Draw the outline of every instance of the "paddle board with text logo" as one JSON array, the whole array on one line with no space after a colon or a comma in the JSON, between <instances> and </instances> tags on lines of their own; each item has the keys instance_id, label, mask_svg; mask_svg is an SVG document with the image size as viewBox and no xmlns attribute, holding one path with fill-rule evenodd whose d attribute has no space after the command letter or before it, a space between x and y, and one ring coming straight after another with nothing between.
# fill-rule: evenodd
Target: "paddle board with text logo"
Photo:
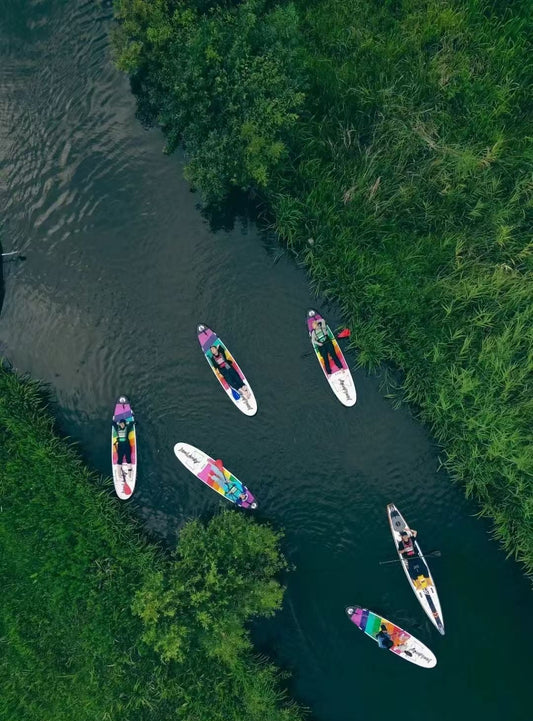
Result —
<instances>
[{"instance_id":1,"label":"paddle board with text logo","mask_svg":"<svg viewBox=\"0 0 533 721\"><path fill-rule=\"evenodd\" d=\"M346 614L351 621L368 636L378 643L378 634L383 632L382 626L385 626L384 632L392 644L388 650L403 659L424 668L433 668L437 663L436 658L430 649L403 629L377 614L367 609L357 606L346 607Z\"/></svg>"},{"instance_id":2,"label":"paddle board with text logo","mask_svg":"<svg viewBox=\"0 0 533 721\"><path fill-rule=\"evenodd\" d=\"M197 448L186 443L177 443L174 447L174 453L184 466L205 484L229 501L240 507L254 509L258 507L253 494L232 473L225 468L221 460L215 460Z\"/></svg>"},{"instance_id":3,"label":"paddle board with text logo","mask_svg":"<svg viewBox=\"0 0 533 721\"><path fill-rule=\"evenodd\" d=\"M322 316L314 310L308 310L307 315L307 328L315 354L330 386L339 401L346 406L353 406L356 402L356 390L352 376L335 336Z\"/></svg>"},{"instance_id":4,"label":"paddle board with text logo","mask_svg":"<svg viewBox=\"0 0 533 721\"><path fill-rule=\"evenodd\" d=\"M205 325L201 324L197 326L198 339L205 357L220 384L230 399L245 415L252 416L257 412L257 403L251 387L235 359L215 332Z\"/></svg>"},{"instance_id":5,"label":"paddle board with text logo","mask_svg":"<svg viewBox=\"0 0 533 721\"><path fill-rule=\"evenodd\" d=\"M134 492L137 472L137 447L134 415L128 399L122 395L116 402L112 421L111 440L112 462L113 479L116 493L121 500L128 500Z\"/></svg>"}]
</instances>

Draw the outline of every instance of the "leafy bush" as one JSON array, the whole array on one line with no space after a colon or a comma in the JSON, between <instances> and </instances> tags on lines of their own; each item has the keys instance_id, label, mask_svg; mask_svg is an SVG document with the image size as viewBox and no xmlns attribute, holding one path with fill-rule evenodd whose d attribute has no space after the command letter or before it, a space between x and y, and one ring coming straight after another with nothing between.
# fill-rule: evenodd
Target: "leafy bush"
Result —
<instances>
[{"instance_id":1,"label":"leafy bush","mask_svg":"<svg viewBox=\"0 0 533 721\"><path fill-rule=\"evenodd\" d=\"M205 526L195 520L184 526L176 552L171 556L144 540L140 530L109 493L110 482L104 482L85 470L75 451L56 435L39 387L0 369L0 570L3 583L0 613L0 718L21 721L60 721L134 718L138 721L182 719L188 721L247 720L297 721L302 714L283 700L275 667L255 657L244 624L253 617L271 615L281 605L282 589L274 577L286 566L278 547L280 535L235 512L222 513Z\"/></svg>"}]
</instances>

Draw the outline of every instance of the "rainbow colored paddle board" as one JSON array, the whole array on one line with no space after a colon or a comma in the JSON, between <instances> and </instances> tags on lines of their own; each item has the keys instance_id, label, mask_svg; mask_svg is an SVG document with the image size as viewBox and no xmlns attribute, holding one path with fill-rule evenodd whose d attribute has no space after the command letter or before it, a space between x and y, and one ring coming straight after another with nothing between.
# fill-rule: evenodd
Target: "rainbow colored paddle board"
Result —
<instances>
[{"instance_id":1,"label":"rainbow colored paddle board","mask_svg":"<svg viewBox=\"0 0 533 721\"><path fill-rule=\"evenodd\" d=\"M232 473L225 468L220 460L215 460L197 448L186 443L177 443L174 447L174 452L176 456L186 468L204 483L232 503L244 508L257 509L257 504L253 495Z\"/></svg>"},{"instance_id":2,"label":"rainbow colored paddle board","mask_svg":"<svg viewBox=\"0 0 533 721\"><path fill-rule=\"evenodd\" d=\"M357 396L352 376L341 350L333 333L322 316L312 309L307 312L307 327L314 351L329 385L340 402L349 407L355 405ZM325 353L323 346L328 346Z\"/></svg>"},{"instance_id":3,"label":"rainbow colored paddle board","mask_svg":"<svg viewBox=\"0 0 533 721\"><path fill-rule=\"evenodd\" d=\"M215 332L205 325L201 324L197 327L198 339L205 357L219 382L232 402L246 415L253 416L257 411L257 403L251 387L236 361L222 341Z\"/></svg>"},{"instance_id":4,"label":"rainbow colored paddle board","mask_svg":"<svg viewBox=\"0 0 533 721\"><path fill-rule=\"evenodd\" d=\"M137 447L134 415L129 402L125 396L121 396L116 403L112 420L111 441L112 465L113 479L116 492L120 499L125 500L131 498L135 488L137 469Z\"/></svg>"},{"instance_id":5,"label":"rainbow colored paddle board","mask_svg":"<svg viewBox=\"0 0 533 721\"><path fill-rule=\"evenodd\" d=\"M406 521L393 503L387 505L387 513L392 534L398 555L401 560L401 564L411 587L425 612L440 633L444 635L444 625L440 603L436 588L430 571L417 540L413 537L413 548L415 555L408 559L399 552L398 545L401 540L400 532L404 530L411 533Z\"/></svg>"},{"instance_id":6,"label":"rainbow colored paddle board","mask_svg":"<svg viewBox=\"0 0 533 721\"><path fill-rule=\"evenodd\" d=\"M437 663L436 657L424 644L393 623L367 609L357 606L346 607L346 613L348 617L356 626L377 643L376 635L380 632L382 624L386 627L386 631L394 644L389 651L403 659L424 668L433 668Z\"/></svg>"}]
</instances>

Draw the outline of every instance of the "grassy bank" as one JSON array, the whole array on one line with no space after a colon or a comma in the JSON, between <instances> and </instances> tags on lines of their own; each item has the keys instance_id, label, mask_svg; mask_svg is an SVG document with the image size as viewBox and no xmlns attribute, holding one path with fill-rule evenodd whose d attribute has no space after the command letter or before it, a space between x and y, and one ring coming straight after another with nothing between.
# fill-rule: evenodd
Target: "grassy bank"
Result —
<instances>
[{"instance_id":1,"label":"grassy bank","mask_svg":"<svg viewBox=\"0 0 533 721\"><path fill-rule=\"evenodd\" d=\"M530 387L533 362L531 125L529 107L532 85L532 21L529 3L439 0L319 0L307 2L176 0L114 0L119 24L114 38L118 66L130 73L143 119L160 124L167 136L169 152L182 141L189 157L187 176L208 202L220 202L234 187L254 192L268 208L274 228L307 265L315 289L341 304L361 363L371 367L385 361L401 369L405 380L397 395L414 404L445 449L447 467L494 521L495 533L506 550L533 572L533 398Z\"/></svg>"},{"instance_id":2,"label":"grassy bank","mask_svg":"<svg viewBox=\"0 0 533 721\"><path fill-rule=\"evenodd\" d=\"M145 540L133 522L126 517L107 485L86 470L74 450L56 435L38 387L0 369L0 561L2 581L0 679L0 718L21 721L169 720L198 721L299 721L301 712L284 701L275 667L255 657L245 625L253 617L272 615L280 606L283 592L275 577L286 566L279 549L279 535L235 512L221 513L206 525L191 520L182 529L176 551L170 556Z\"/></svg>"}]
</instances>

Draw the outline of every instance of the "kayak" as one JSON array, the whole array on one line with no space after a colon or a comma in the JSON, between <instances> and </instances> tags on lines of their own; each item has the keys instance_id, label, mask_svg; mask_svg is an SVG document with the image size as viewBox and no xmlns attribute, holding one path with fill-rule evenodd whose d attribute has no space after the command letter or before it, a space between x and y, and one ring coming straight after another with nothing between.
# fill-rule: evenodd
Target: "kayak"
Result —
<instances>
[{"instance_id":1,"label":"kayak","mask_svg":"<svg viewBox=\"0 0 533 721\"><path fill-rule=\"evenodd\" d=\"M321 315L312 309L307 312L307 327L314 351L324 374L332 390L340 402L349 407L355 405L356 401L356 391L351 373L341 350L333 333ZM330 352L328 355L331 373L327 373L325 361L320 352L320 346L312 341L313 324L316 322L325 325L325 329L337 356L337 360L333 359Z\"/></svg>"},{"instance_id":2,"label":"kayak","mask_svg":"<svg viewBox=\"0 0 533 721\"><path fill-rule=\"evenodd\" d=\"M381 626L385 625L388 634L393 642L393 646L387 650L407 661L424 668L433 668L437 663L435 655L421 642L395 624L367 609L357 606L346 607L346 612L350 620L369 637L378 642L376 636L381 631Z\"/></svg>"},{"instance_id":3,"label":"kayak","mask_svg":"<svg viewBox=\"0 0 533 721\"><path fill-rule=\"evenodd\" d=\"M129 499L134 492L137 472L137 447L134 415L129 402L125 396L121 396L117 401L114 410L111 437L112 469L115 490L119 498L123 500ZM118 425L121 420L125 420L127 432L128 451L119 453ZM126 458L129 452L130 459Z\"/></svg>"},{"instance_id":4,"label":"kayak","mask_svg":"<svg viewBox=\"0 0 533 721\"><path fill-rule=\"evenodd\" d=\"M401 540L400 532L405 529L410 530L405 520L393 503L387 505L387 512L391 530L395 543L396 549L406 576L410 585L427 615L440 633L444 635L445 631L440 603L436 588L428 566L418 543L415 538L413 544L416 555L409 560L403 557L398 550L398 544Z\"/></svg>"},{"instance_id":5,"label":"kayak","mask_svg":"<svg viewBox=\"0 0 533 721\"><path fill-rule=\"evenodd\" d=\"M225 345L215 332L205 325L201 324L197 328L198 340L206 358L217 379L231 400L245 415L252 416L257 412L257 404L252 390L246 378L234 358ZM213 353L210 349L214 346L223 351L228 362L221 369L213 367Z\"/></svg>"},{"instance_id":6,"label":"kayak","mask_svg":"<svg viewBox=\"0 0 533 721\"><path fill-rule=\"evenodd\" d=\"M186 443L177 443L174 447L174 452L176 456L186 468L204 483L232 503L244 508L257 509L257 504L254 497L247 487L225 468L220 460L215 460L200 450Z\"/></svg>"}]
</instances>

